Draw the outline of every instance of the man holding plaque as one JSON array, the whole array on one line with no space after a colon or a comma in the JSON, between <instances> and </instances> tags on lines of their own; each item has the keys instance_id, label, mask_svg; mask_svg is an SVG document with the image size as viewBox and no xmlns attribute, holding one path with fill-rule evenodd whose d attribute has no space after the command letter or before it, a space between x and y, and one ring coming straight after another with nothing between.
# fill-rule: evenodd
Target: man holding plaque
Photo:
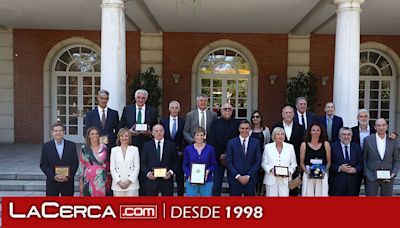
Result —
<instances>
[{"instance_id":1,"label":"man holding plaque","mask_svg":"<svg viewBox=\"0 0 400 228\"><path fill-rule=\"evenodd\" d=\"M52 124L51 131L54 140L52 140L43 144L40 165L41 170L46 174L46 196L67 196L74 196L74 177L78 168L79 162L76 149L76 144L70 141L64 139L64 125L59 122Z\"/></svg>"},{"instance_id":2,"label":"man holding plaque","mask_svg":"<svg viewBox=\"0 0 400 228\"><path fill-rule=\"evenodd\" d=\"M135 93L135 104L124 107L119 126L119 128L129 128L132 136L132 145L137 146L140 154L142 147L144 143L150 140L152 135L151 130L154 125L158 123L157 116L157 109L146 105L146 102L148 98L148 92L143 89L138 89Z\"/></svg>"},{"instance_id":3,"label":"man holding plaque","mask_svg":"<svg viewBox=\"0 0 400 228\"><path fill-rule=\"evenodd\" d=\"M144 195L149 196L157 196L160 191L163 196L173 196L173 181L172 177L178 168L178 155L175 144L168 140L164 139L164 129L162 125L156 124L153 128L152 132L154 139L145 143L143 146L142 153L140 158L141 162L140 168L142 173L145 177L142 184L140 186L143 190Z\"/></svg>"},{"instance_id":4,"label":"man holding plaque","mask_svg":"<svg viewBox=\"0 0 400 228\"><path fill-rule=\"evenodd\" d=\"M363 144L364 160L364 173L366 177L366 196L377 196L380 189L380 196L392 196L394 180L395 176L396 176L400 166L400 156L396 141L388 137L386 133L388 126L386 120L382 118L380 118L375 121L375 127L376 133L366 137Z\"/></svg>"},{"instance_id":5,"label":"man holding plaque","mask_svg":"<svg viewBox=\"0 0 400 228\"><path fill-rule=\"evenodd\" d=\"M103 89L98 92L97 101L98 99L98 107L86 113L85 124L85 135L87 130L91 127L95 127L100 130L100 143L107 146L108 159L110 156L112 146L113 148L116 144L116 137L118 130L119 120L119 116L117 111L112 109L107 106L109 99L109 92Z\"/></svg>"},{"instance_id":6,"label":"man holding plaque","mask_svg":"<svg viewBox=\"0 0 400 228\"><path fill-rule=\"evenodd\" d=\"M361 150L359 145L351 142L352 138L352 130L347 127L342 127L339 131L339 137L340 141L336 142L331 145L331 156L332 164L330 172L329 181L329 195L334 196L359 196L358 187L358 174L362 172L363 168L363 159Z\"/></svg>"},{"instance_id":7,"label":"man holding plaque","mask_svg":"<svg viewBox=\"0 0 400 228\"><path fill-rule=\"evenodd\" d=\"M255 189L258 177L258 170L260 169L261 161L261 153L258 140L253 137L250 137L250 123L247 119L240 122L239 129L240 135L228 141L226 152L226 157L228 173L228 179L230 195L233 196L240 196L243 194L246 196L255 196Z\"/></svg>"}]
</instances>

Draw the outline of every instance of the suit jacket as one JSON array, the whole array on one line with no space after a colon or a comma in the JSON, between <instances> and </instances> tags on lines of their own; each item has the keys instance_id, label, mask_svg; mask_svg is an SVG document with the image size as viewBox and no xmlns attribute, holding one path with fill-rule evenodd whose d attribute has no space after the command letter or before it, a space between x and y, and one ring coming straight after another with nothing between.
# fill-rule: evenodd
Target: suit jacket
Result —
<instances>
[{"instance_id":1,"label":"suit jacket","mask_svg":"<svg viewBox=\"0 0 400 228\"><path fill-rule=\"evenodd\" d=\"M117 111L110 108L107 108L107 114L105 127L103 128L101 124L101 118L99 114L97 106L96 108L86 113L85 122L85 129L84 133L86 136L86 130L91 127L95 127L99 129L100 131L100 136L104 136L107 135L108 137L109 142L107 146L109 148L114 146L116 141L116 136L117 134L119 129L118 124L119 126L119 116Z\"/></svg>"},{"instance_id":2,"label":"suit jacket","mask_svg":"<svg viewBox=\"0 0 400 228\"><path fill-rule=\"evenodd\" d=\"M318 119L315 113L307 111L306 113L306 117L307 127L311 125L309 124L315 123L313 122L318 122ZM300 122L299 118L297 114L297 113L296 109L294 113L294 117L293 121L299 124L300 124Z\"/></svg>"},{"instance_id":3,"label":"suit jacket","mask_svg":"<svg viewBox=\"0 0 400 228\"><path fill-rule=\"evenodd\" d=\"M187 113L185 120L185 124L183 133L184 137L185 140L187 144L192 144L194 141L194 131L198 126L199 128L199 119L198 110L197 108ZM212 111L207 109L205 112L206 112L206 130L209 131L210 129L211 124L215 118L216 119L217 119L217 115L216 113Z\"/></svg>"},{"instance_id":4,"label":"suit jacket","mask_svg":"<svg viewBox=\"0 0 400 228\"><path fill-rule=\"evenodd\" d=\"M134 146L128 146L124 159L123 155L122 150L120 146L116 146L111 149L110 168L111 173L112 177L112 183L111 190L122 191L135 190L139 189L139 184L138 177L140 169L140 161L138 148ZM117 183L122 180L124 181L128 179L132 182L127 189L121 189Z\"/></svg>"},{"instance_id":5,"label":"suit jacket","mask_svg":"<svg viewBox=\"0 0 400 228\"><path fill-rule=\"evenodd\" d=\"M285 135L285 142L288 143L292 144L294 147L295 152L296 156L296 160L297 164L300 164L300 148L301 144L304 140L304 130L303 126L293 121L293 125L292 132L290 139L287 139L286 134ZM284 128L283 123L282 121L277 123L273 126L272 131L275 127L279 127Z\"/></svg>"},{"instance_id":6,"label":"suit jacket","mask_svg":"<svg viewBox=\"0 0 400 228\"><path fill-rule=\"evenodd\" d=\"M360 145L361 145L360 140L360 136L359 125L351 128L353 133L352 140L352 142L357 144ZM370 131L370 135L376 133L376 131L374 127L370 125L369 127Z\"/></svg>"},{"instance_id":7,"label":"suit jacket","mask_svg":"<svg viewBox=\"0 0 400 228\"><path fill-rule=\"evenodd\" d=\"M400 156L396 141L391 139L386 135L386 148L383 160L381 158L377 149L376 134L371 135L366 137L364 141L363 149L364 157L364 173L368 181L374 181L377 179L376 174L376 170L381 169L388 169L396 175L399 169L400 165Z\"/></svg>"},{"instance_id":8,"label":"suit jacket","mask_svg":"<svg viewBox=\"0 0 400 228\"><path fill-rule=\"evenodd\" d=\"M257 139L250 137L249 138L246 155L244 153L239 136L229 140L227 145L226 156L227 165L228 173L228 183L240 183L234 178L238 175L249 175L250 177L249 183L257 183L258 171L261 166L261 153L259 143Z\"/></svg>"},{"instance_id":9,"label":"suit jacket","mask_svg":"<svg viewBox=\"0 0 400 228\"><path fill-rule=\"evenodd\" d=\"M69 182L73 186L74 181L74 177L78 168L79 162L75 143L64 139L64 147L63 152L62 159L60 159L55 145L55 141L51 140L42 145L42 149L40 165L41 170L43 171L47 178L47 182L51 182L54 181L55 171L55 166L70 166Z\"/></svg>"},{"instance_id":10,"label":"suit jacket","mask_svg":"<svg viewBox=\"0 0 400 228\"><path fill-rule=\"evenodd\" d=\"M357 174L362 172L363 168L363 158L360 146L354 143L350 143L350 162L346 161L344 156L344 152L342 147L340 141L331 144L331 160L332 164L330 170L330 195L334 195L337 196L342 195L346 192L353 193L350 195L358 195L358 192L356 192L357 186ZM350 174L343 172L339 172L339 167L343 164L347 164L355 168L357 172L354 174Z\"/></svg>"},{"instance_id":11,"label":"suit jacket","mask_svg":"<svg viewBox=\"0 0 400 228\"><path fill-rule=\"evenodd\" d=\"M275 141L266 145L265 150L262 156L262 161L261 165L265 172L263 183L267 185L274 185L276 181L276 177L269 171L276 166L283 166L288 167L290 173L293 174L297 166L296 157L293 145L283 142L283 148L280 155L278 152ZM284 178L285 185L288 185L289 178Z\"/></svg>"},{"instance_id":12,"label":"suit jacket","mask_svg":"<svg viewBox=\"0 0 400 228\"><path fill-rule=\"evenodd\" d=\"M329 142L335 142L339 140L339 131L342 126L343 128L343 122L342 118L335 115L333 116L332 129L332 140ZM324 126L326 134L327 134L327 130L326 115L325 115L318 118L318 122L322 124Z\"/></svg>"},{"instance_id":13,"label":"suit jacket","mask_svg":"<svg viewBox=\"0 0 400 228\"><path fill-rule=\"evenodd\" d=\"M124 107L119 126L119 128L124 128L124 127L129 129L133 127L136 123L136 104L131 104L133 105L128 105ZM154 125L158 123L157 118L157 111L156 109L146 105L145 110L145 119L144 123L149 125L151 130ZM141 149L144 143L152 139L150 138L152 137L147 137L143 135L139 135L139 136L132 137L132 145L136 146L139 148L139 152L141 152Z\"/></svg>"},{"instance_id":14,"label":"suit jacket","mask_svg":"<svg viewBox=\"0 0 400 228\"><path fill-rule=\"evenodd\" d=\"M173 142L174 142L177 148L177 150L183 152L185 143L184 140L183 135L183 131L185 123L185 119L184 119L180 117L179 116L177 121L178 127L177 132L174 139L172 139L170 129L170 121L169 117L168 117L161 119L160 124L164 127L165 133L165 134L164 138Z\"/></svg>"},{"instance_id":15,"label":"suit jacket","mask_svg":"<svg viewBox=\"0 0 400 228\"><path fill-rule=\"evenodd\" d=\"M172 170L176 174L178 167L178 155L175 144L168 140L164 139L163 150L161 161L159 159L156 150L155 140L147 141L143 146L143 150L140 158L141 162L141 173L145 176L144 180L144 184L148 186L144 188L157 188L157 181L150 180L146 177L149 171L153 171L153 168L158 167L167 168L167 171ZM172 177L169 181L172 183ZM173 185L170 186L173 188Z\"/></svg>"}]
</instances>

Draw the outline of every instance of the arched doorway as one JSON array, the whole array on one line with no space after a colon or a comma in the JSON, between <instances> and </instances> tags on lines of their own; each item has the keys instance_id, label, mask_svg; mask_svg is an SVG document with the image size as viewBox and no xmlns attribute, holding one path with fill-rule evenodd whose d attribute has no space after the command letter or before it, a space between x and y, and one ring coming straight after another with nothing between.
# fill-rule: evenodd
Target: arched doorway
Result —
<instances>
[{"instance_id":1,"label":"arched doorway","mask_svg":"<svg viewBox=\"0 0 400 228\"><path fill-rule=\"evenodd\" d=\"M359 108L364 108L369 110L371 124L374 125L375 120L378 118L385 118L393 130L395 127L395 107L396 102L395 98L397 93L396 88L396 76L397 74L395 65L389 56L383 52L375 49L365 49L360 52L360 72L359 95Z\"/></svg>"},{"instance_id":2,"label":"arched doorway","mask_svg":"<svg viewBox=\"0 0 400 228\"><path fill-rule=\"evenodd\" d=\"M216 103L221 104L229 101L234 107L234 117L241 119L249 119L252 111L258 108L258 71L257 64L253 55L246 47L239 43L231 40L218 40L207 45L198 53L193 63L192 70L192 106L195 107L196 103L195 97L200 93L204 93L210 97L210 108Z\"/></svg>"},{"instance_id":3,"label":"arched doorway","mask_svg":"<svg viewBox=\"0 0 400 228\"><path fill-rule=\"evenodd\" d=\"M65 138L78 143L84 143L84 119L85 113L93 109L96 104L96 95L100 88L100 53L88 46L80 44L74 44L63 48L55 57L51 68L52 86L52 103L51 116L52 122L61 121L65 126Z\"/></svg>"}]
</instances>

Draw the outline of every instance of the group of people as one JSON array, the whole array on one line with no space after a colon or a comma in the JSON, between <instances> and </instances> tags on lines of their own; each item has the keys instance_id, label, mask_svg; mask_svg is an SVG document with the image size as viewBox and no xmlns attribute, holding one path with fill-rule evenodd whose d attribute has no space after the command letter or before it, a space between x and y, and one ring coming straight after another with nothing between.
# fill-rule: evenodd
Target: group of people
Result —
<instances>
[{"instance_id":1,"label":"group of people","mask_svg":"<svg viewBox=\"0 0 400 228\"><path fill-rule=\"evenodd\" d=\"M124 108L120 119L117 111L107 107L109 93L105 90L100 90L97 97L98 107L87 113L85 120L86 143L77 154L75 143L64 139L64 125L58 121L51 128L53 139L43 145L40 166L47 177L46 186L46 196L74 195L74 175L78 173L80 194L84 196L156 196L160 193L164 196L173 196L175 179L178 196L212 196L221 196L224 177L227 171L228 189L230 196L253 196L257 195L276 196L358 196L364 181L367 196L384 195L392 195L394 179L400 166L400 157L396 141L397 134L387 134L388 125L384 119L377 119L374 126L370 126L368 110L361 109L358 114L359 125L352 128L344 127L342 119L334 114L335 108L333 102L326 103L324 116L317 118L315 114L307 111L307 99L300 96L296 101L296 110L287 104L282 110L282 120L272 126L272 132L263 122L261 112L253 111L250 120L239 120L233 117L233 106L229 103L222 104L217 113L208 109L208 97L202 93L196 97L197 108L186 114L186 118L179 117L180 105L178 101L170 101L169 106L169 116L163 118L158 122L157 109L146 105L148 94L146 90L140 89L135 92L135 103Z\"/></svg>"}]
</instances>

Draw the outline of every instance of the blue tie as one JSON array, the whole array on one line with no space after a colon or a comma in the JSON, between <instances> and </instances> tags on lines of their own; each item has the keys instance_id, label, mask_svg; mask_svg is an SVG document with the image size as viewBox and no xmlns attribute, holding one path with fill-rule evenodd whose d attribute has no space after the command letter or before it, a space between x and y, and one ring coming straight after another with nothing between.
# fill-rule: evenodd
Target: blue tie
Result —
<instances>
[{"instance_id":1,"label":"blue tie","mask_svg":"<svg viewBox=\"0 0 400 228\"><path fill-rule=\"evenodd\" d=\"M176 117L175 119L174 117L173 122L171 136L171 138L174 139L176 135L177 131Z\"/></svg>"},{"instance_id":2,"label":"blue tie","mask_svg":"<svg viewBox=\"0 0 400 228\"><path fill-rule=\"evenodd\" d=\"M350 158L348 150L348 146L346 144L345 147L345 151L346 161L349 162L350 162Z\"/></svg>"}]
</instances>

